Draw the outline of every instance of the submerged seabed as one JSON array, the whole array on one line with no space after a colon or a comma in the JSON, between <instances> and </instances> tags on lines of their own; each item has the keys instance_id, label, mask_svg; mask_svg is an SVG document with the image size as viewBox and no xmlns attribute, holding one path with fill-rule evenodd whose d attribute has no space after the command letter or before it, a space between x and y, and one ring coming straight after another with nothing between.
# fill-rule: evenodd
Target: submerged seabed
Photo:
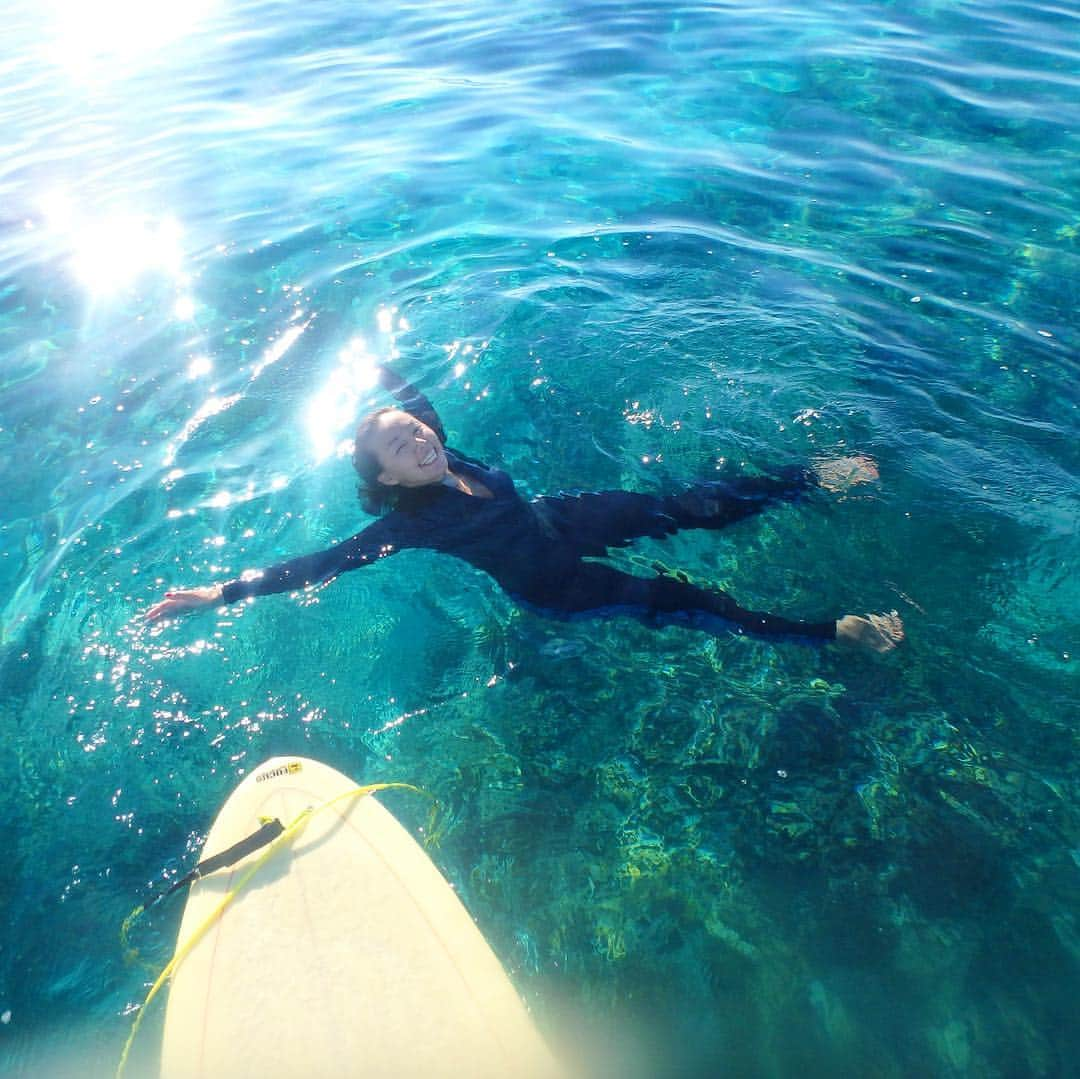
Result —
<instances>
[{"instance_id":1,"label":"submerged seabed","mask_svg":"<svg viewBox=\"0 0 1080 1079\"><path fill-rule=\"evenodd\" d=\"M400 793L384 800L427 841L550 1036L598 1075L1056 1076L1076 1073L1080 873L1077 737L1077 124L1080 107L1076 11L1065 4L579 4L227 5L205 0L179 10L14 3L0 56L0 352L2 688L0 804L7 840L0 881L0 1073L22 1075L110 1074L147 984L171 955L179 904L137 929L141 965L125 963L118 927L147 891L189 867L220 803L248 769L273 753L309 753L363 780L405 779L435 794L438 812ZM897 607L908 622L909 643L884 660L616 622L558 625L518 611L478 573L427 554L405 554L309 595L276 598L150 630L137 617L167 585L208 581L344 538L363 524L343 450L356 417L376 398L365 380L372 360L392 361L431 392L457 447L510 470L524 490L661 488L735 466L763 468L856 448L878 457L884 482L843 500L784 507L728 533L641 544L618 560L644 573L659 559L760 606L807 617ZM153 1065L153 1022L137 1064Z\"/></svg>"}]
</instances>

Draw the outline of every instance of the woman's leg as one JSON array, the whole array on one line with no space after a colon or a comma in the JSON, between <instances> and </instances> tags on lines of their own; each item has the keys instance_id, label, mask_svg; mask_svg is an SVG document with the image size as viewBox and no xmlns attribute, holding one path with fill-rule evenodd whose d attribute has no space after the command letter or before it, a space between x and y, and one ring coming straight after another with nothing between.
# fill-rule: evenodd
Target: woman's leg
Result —
<instances>
[{"instance_id":1,"label":"woman's leg","mask_svg":"<svg viewBox=\"0 0 1080 1079\"><path fill-rule=\"evenodd\" d=\"M695 485L682 492L664 499L666 510L677 522L679 528L721 528L753 515L778 502L792 502L804 496L819 485L813 471L797 467L781 470L776 476L740 476Z\"/></svg>"},{"instance_id":2,"label":"woman's leg","mask_svg":"<svg viewBox=\"0 0 1080 1079\"><path fill-rule=\"evenodd\" d=\"M817 485L812 472L797 468L784 470L776 476L741 476L695 485L679 493L667 496L657 496L621 490L538 498L531 504L543 528L553 537L570 543L582 556L601 556L608 548L621 547L640 537L662 538L685 528L721 528L755 514L777 501L793 501Z\"/></svg>"},{"instance_id":3,"label":"woman's leg","mask_svg":"<svg viewBox=\"0 0 1080 1079\"><path fill-rule=\"evenodd\" d=\"M542 613L556 617L603 617L616 614L630 615L651 624L682 624L716 633L722 631L766 637L783 637L827 642L836 639L836 620L814 623L744 609L723 591L701 588L677 577L665 575L651 578L636 577L600 563L580 562L572 572L555 584L547 595L517 597Z\"/></svg>"}]
</instances>

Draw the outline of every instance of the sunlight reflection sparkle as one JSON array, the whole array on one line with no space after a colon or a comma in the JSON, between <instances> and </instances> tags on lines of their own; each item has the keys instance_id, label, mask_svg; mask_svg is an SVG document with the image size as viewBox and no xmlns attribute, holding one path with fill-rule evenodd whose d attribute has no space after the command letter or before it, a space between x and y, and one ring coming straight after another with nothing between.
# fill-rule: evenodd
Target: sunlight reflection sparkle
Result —
<instances>
[{"instance_id":1,"label":"sunlight reflection sparkle","mask_svg":"<svg viewBox=\"0 0 1080 1079\"><path fill-rule=\"evenodd\" d=\"M219 0L188 0L182 5L162 0L101 0L91 5L75 0L45 0L40 13L46 20L50 42L45 48L45 56L72 78L114 81L141 70L165 48L192 32L219 6Z\"/></svg>"},{"instance_id":2,"label":"sunlight reflection sparkle","mask_svg":"<svg viewBox=\"0 0 1080 1079\"><path fill-rule=\"evenodd\" d=\"M101 298L131 287L146 274L154 272L180 287L187 281L183 274L183 230L176 218L168 214L157 217L132 211L107 212L95 215L86 214L64 190L49 191L39 200L38 207L46 227L46 234L64 256L73 275L92 297ZM174 301L173 316L186 321L194 316L196 300L185 292Z\"/></svg>"},{"instance_id":3,"label":"sunlight reflection sparkle","mask_svg":"<svg viewBox=\"0 0 1080 1079\"><path fill-rule=\"evenodd\" d=\"M374 389L378 381L378 361L362 337L356 336L339 352L337 365L307 406L306 417L309 439L317 459L321 461L336 453L341 455L350 451L351 443L342 437L344 431L353 423L361 396Z\"/></svg>"},{"instance_id":4,"label":"sunlight reflection sparkle","mask_svg":"<svg viewBox=\"0 0 1080 1079\"><path fill-rule=\"evenodd\" d=\"M180 268L182 256L180 226L173 218L165 218L156 222L142 215L119 214L76 226L71 236L73 251L71 264L76 276L87 289L94 293L110 293L132 284L144 273L154 270L175 278Z\"/></svg>"}]
</instances>

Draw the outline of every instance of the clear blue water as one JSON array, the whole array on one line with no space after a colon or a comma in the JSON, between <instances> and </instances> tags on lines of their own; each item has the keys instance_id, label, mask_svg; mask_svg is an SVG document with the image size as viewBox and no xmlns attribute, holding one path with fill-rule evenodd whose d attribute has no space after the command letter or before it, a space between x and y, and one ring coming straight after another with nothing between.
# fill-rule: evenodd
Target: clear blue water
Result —
<instances>
[{"instance_id":1,"label":"clear blue water","mask_svg":"<svg viewBox=\"0 0 1080 1079\"><path fill-rule=\"evenodd\" d=\"M189 866L218 806L245 771L274 752L307 752L365 780L411 780L441 799L435 860L456 885L546 1031L601 1075L1056 1076L1077 1073L1080 967L1080 767L1077 736L1078 401L1080 13L1069 3L485 3L91 5L12 0L0 49L0 474L6 502L0 536L2 816L6 842L0 881L0 1073L108 1076L148 981L169 956L180 905L140 929L144 967L124 964L118 927L151 885ZM624 623L557 625L519 611L478 572L424 553L406 554L316 592L147 629L138 616L168 585L203 583L346 537L364 524L342 443L371 401L357 357L392 361L431 392L458 447L509 470L528 493L620 486L649 490L711 474L721 460L764 467L857 448L880 460L882 484L831 505L788 507L723 536L687 534L618 557L665 561L759 606L807 617L898 607L910 640L885 659ZM426 808L401 795L385 799L412 829L426 825Z\"/></svg>"}]
</instances>

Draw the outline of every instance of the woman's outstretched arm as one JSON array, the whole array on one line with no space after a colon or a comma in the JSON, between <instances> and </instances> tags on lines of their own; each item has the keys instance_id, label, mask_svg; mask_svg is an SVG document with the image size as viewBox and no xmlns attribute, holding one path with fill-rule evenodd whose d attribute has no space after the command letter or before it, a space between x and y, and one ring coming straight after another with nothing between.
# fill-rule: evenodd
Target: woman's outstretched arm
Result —
<instances>
[{"instance_id":1,"label":"woman's outstretched arm","mask_svg":"<svg viewBox=\"0 0 1080 1079\"><path fill-rule=\"evenodd\" d=\"M445 445L446 439L444 428L431 402L422 391L404 379L396 372L386 365L379 365L379 377L381 386L395 397L403 410L418 419L429 427Z\"/></svg>"},{"instance_id":2,"label":"woman's outstretched arm","mask_svg":"<svg viewBox=\"0 0 1080 1079\"><path fill-rule=\"evenodd\" d=\"M401 548L414 545L394 526L401 522L395 514L380 519L352 537L328 549L280 563L260 571L247 572L232 580L201 587L166 592L164 598L149 608L144 617L144 621L151 622L207 607L236 602L246 597L292 591L330 580L344 572L365 566L394 553Z\"/></svg>"}]
</instances>

